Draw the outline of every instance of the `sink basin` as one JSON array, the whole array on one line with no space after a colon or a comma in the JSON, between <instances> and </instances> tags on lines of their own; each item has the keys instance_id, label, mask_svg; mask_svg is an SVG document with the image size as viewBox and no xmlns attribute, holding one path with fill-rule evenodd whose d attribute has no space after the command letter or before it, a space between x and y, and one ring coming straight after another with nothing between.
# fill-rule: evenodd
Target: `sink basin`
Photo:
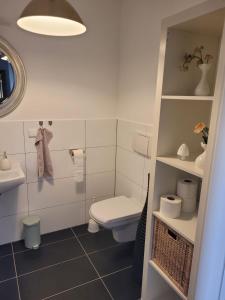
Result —
<instances>
[{"instance_id":1,"label":"sink basin","mask_svg":"<svg viewBox=\"0 0 225 300\"><path fill-rule=\"evenodd\" d=\"M25 182L25 175L19 163L14 163L16 164L13 164L11 169L6 171L0 170L0 194L1 194L15 188L16 187Z\"/></svg>"}]
</instances>

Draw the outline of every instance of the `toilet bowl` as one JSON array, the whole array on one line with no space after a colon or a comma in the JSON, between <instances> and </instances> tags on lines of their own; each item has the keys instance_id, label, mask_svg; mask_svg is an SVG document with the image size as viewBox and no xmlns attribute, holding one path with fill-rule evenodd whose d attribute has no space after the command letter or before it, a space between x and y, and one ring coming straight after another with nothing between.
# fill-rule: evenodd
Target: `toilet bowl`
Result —
<instances>
[{"instance_id":1,"label":"toilet bowl","mask_svg":"<svg viewBox=\"0 0 225 300\"><path fill-rule=\"evenodd\" d=\"M96 222L103 227L107 229L111 229L113 234L114 239L118 242L126 242L135 240L138 223L143 207L143 206L137 199L133 198L128 198L124 196L121 196L108 199L92 204L89 213L90 217Z\"/></svg>"}]
</instances>

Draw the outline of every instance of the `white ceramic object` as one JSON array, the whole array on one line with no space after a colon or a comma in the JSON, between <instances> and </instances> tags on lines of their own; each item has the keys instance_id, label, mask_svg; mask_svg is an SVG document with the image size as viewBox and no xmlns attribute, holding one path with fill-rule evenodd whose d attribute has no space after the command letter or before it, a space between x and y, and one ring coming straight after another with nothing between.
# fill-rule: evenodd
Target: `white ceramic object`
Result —
<instances>
[{"instance_id":1,"label":"white ceramic object","mask_svg":"<svg viewBox=\"0 0 225 300\"><path fill-rule=\"evenodd\" d=\"M160 213L161 213L166 217L174 219L180 217L181 211L182 199L179 197L175 195L165 195L160 198Z\"/></svg>"},{"instance_id":2,"label":"white ceramic object","mask_svg":"<svg viewBox=\"0 0 225 300\"><path fill-rule=\"evenodd\" d=\"M99 227L98 223L97 223L92 219L89 220L88 228L88 232L93 233L97 233L99 231Z\"/></svg>"},{"instance_id":3,"label":"white ceramic object","mask_svg":"<svg viewBox=\"0 0 225 300\"><path fill-rule=\"evenodd\" d=\"M179 148L177 152L177 154L181 160L185 161L189 156L190 154L189 148L186 144L182 144Z\"/></svg>"},{"instance_id":4,"label":"white ceramic object","mask_svg":"<svg viewBox=\"0 0 225 300\"><path fill-rule=\"evenodd\" d=\"M211 64L201 64L200 63L199 68L201 71L201 78L199 83L195 89L195 92L194 92L196 96L206 96L210 95L210 88L208 80L208 73L211 67Z\"/></svg>"},{"instance_id":5,"label":"white ceramic object","mask_svg":"<svg viewBox=\"0 0 225 300\"><path fill-rule=\"evenodd\" d=\"M203 169L204 169L206 158L206 154L207 144L206 144L202 142L201 143L201 147L203 148L204 152L198 156L195 160L195 164L198 168Z\"/></svg>"},{"instance_id":6,"label":"white ceramic object","mask_svg":"<svg viewBox=\"0 0 225 300\"><path fill-rule=\"evenodd\" d=\"M13 164L11 169L3 171L4 170L0 170L0 194L8 191L12 189L13 189L19 185L24 183L25 181L25 175L19 163L14 163L16 164Z\"/></svg>"},{"instance_id":7,"label":"white ceramic object","mask_svg":"<svg viewBox=\"0 0 225 300\"><path fill-rule=\"evenodd\" d=\"M92 220L93 220L105 228L113 230L112 231L114 239L118 242L126 242L135 240L136 236L136 232L138 223L143 207L143 205L137 200L133 198L128 198L124 196L121 196L113 198L108 199L92 204L89 213Z\"/></svg>"},{"instance_id":8,"label":"white ceramic object","mask_svg":"<svg viewBox=\"0 0 225 300\"><path fill-rule=\"evenodd\" d=\"M8 158L6 152L4 152L2 159L0 161L0 169L3 170L10 170L12 166L11 162Z\"/></svg>"}]
</instances>

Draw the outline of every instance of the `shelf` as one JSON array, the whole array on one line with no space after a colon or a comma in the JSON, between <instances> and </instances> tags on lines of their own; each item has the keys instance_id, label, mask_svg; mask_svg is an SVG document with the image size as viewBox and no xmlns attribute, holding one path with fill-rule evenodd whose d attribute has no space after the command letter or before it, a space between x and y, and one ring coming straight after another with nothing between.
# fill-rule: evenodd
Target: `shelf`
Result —
<instances>
[{"instance_id":1,"label":"shelf","mask_svg":"<svg viewBox=\"0 0 225 300\"><path fill-rule=\"evenodd\" d=\"M197 167L195 165L194 161L183 161L174 156L175 157L170 156L172 157L157 157L156 160L163 163L181 170L196 176L202 178L204 174L202 169L200 169Z\"/></svg>"},{"instance_id":2,"label":"shelf","mask_svg":"<svg viewBox=\"0 0 225 300\"><path fill-rule=\"evenodd\" d=\"M173 219L166 217L159 212L160 211L156 211L152 213L155 216L170 227L175 231L186 239L191 243L194 244L195 240L196 229L197 225L197 215L189 214L182 214L179 218L175 219Z\"/></svg>"},{"instance_id":3,"label":"shelf","mask_svg":"<svg viewBox=\"0 0 225 300\"><path fill-rule=\"evenodd\" d=\"M180 297L177 295L169 295L168 293L163 295L162 295L156 298L153 299L156 300L166 300L164 299L169 300L180 300Z\"/></svg>"},{"instance_id":4,"label":"shelf","mask_svg":"<svg viewBox=\"0 0 225 300\"><path fill-rule=\"evenodd\" d=\"M168 283L168 285L182 298L180 299L187 300L187 298L178 288L169 278L155 263L151 260L149 261L149 265L153 267L156 272Z\"/></svg>"},{"instance_id":5,"label":"shelf","mask_svg":"<svg viewBox=\"0 0 225 300\"><path fill-rule=\"evenodd\" d=\"M214 99L214 97L212 96L187 96L171 95L163 95L162 98L164 100L176 100L193 101L213 101Z\"/></svg>"}]
</instances>

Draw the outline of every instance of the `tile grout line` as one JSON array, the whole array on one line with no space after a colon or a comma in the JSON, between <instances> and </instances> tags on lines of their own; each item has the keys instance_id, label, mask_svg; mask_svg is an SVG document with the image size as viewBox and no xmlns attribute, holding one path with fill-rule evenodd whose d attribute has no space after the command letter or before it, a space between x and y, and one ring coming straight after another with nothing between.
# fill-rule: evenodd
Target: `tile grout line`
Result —
<instances>
[{"instance_id":1,"label":"tile grout line","mask_svg":"<svg viewBox=\"0 0 225 300\"><path fill-rule=\"evenodd\" d=\"M15 276L1 281L0 280L0 284L5 283L5 282L18 278Z\"/></svg>"},{"instance_id":2,"label":"tile grout line","mask_svg":"<svg viewBox=\"0 0 225 300\"><path fill-rule=\"evenodd\" d=\"M11 246L13 255L13 259L15 271L17 285L18 293L19 300L21 300L20 290L19 285L18 277L16 264L14 251L13 250L13 246L11 242Z\"/></svg>"},{"instance_id":3,"label":"tile grout line","mask_svg":"<svg viewBox=\"0 0 225 300\"><path fill-rule=\"evenodd\" d=\"M47 247L52 245L57 244L61 242L62 242L75 239L74 237L69 237L71 238L68 238L60 240L53 242L47 243L42 245L41 244L39 248L42 248ZM18 251L14 251L15 254L18 254L32 251L32 249L26 249L24 250Z\"/></svg>"},{"instance_id":4,"label":"tile grout line","mask_svg":"<svg viewBox=\"0 0 225 300\"><path fill-rule=\"evenodd\" d=\"M133 265L129 265L129 266L123 268L108 274L101 276L101 278L105 278L109 276L113 275L126 270L129 269L130 269L134 266Z\"/></svg>"},{"instance_id":5,"label":"tile grout line","mask_svg":"<svg viewBox=\"0 0 225 300\"><path fill-rule=\"evenodd\" d=\"M56 266L69 262L79 259L85 256L86 255L82 255L66 260L53 264L40 268L37 269L23 274L18 275L18 278L26 276L36 272L45 270L53 267Z\"/></svg>"},{"instance_id":6,"label":"tile grout line","mask_svg":"<svg viewBox=\"0 0 225 300\"><path fill-rule=\"evenodd\" d=\"M65 293L69 291L71 291L86 285L99 280L99 278L95 278L97 279L94 279L90 281L84 283L70 288L58 293L52 295L41 299L41 300L45 300L50 299L53 297L64 294Z\"/></svg>"},{"instance_id":7,"label":"tile grout line","mask_svg":"<svg viewBox=\"0 0 225 300\"><path fill-rule=\"evenodd\" d=\"M47 297L40 299L43 300L47 300L58 295L61 295L69 291L70 291L74 290L78 288L86 285L99 280L101 281L101 278L103 278L107 277L111 275L113 275L126 270L132 268L132 265L131 265L127 267L126 267L111 273L106 275L104 275L99 278L94 279L84 283L70 288L62 291L62 292L57 293Z\"/></svg>"},{"instance_id":8,"label":"tile grout line","mask_svg":"<svg viewBox=\"0 0 225 300\"><path fill-rule=\"evenodd\" d=\"M14 254L12 253L8 254L5 255L1 256L0 255L0 259L3 259L9 256L12 256Z\"/></svg>"},{"instance_id":9,"label":"tile grout line","mask_svg":"<svg viewBox=\"0 0 225 300\"><path fill-rule=\"evenodd\" d=\"M71 229L72 231L77 240L78 244L79 243L83 250L90 263L94 269L102 283L109 295L112 300L114 300L114 299L111 294L104 282L96 268L92 262L88 254L81 243L79 239L76 235L72 228Z\"/></svg>"},{"instance_id":10,"label":"tile grout line","mask_svg":"<svg viewBox=\"0 0 225 300\"><path fill-rule=\"evenodd\" d=\"M101 252L105 250L119 247L121 245L117 244L119 245L115 245L103 248L99 250L96 250L88 253L88 255L95 254Z\"/></svg>"}]
</instances>

